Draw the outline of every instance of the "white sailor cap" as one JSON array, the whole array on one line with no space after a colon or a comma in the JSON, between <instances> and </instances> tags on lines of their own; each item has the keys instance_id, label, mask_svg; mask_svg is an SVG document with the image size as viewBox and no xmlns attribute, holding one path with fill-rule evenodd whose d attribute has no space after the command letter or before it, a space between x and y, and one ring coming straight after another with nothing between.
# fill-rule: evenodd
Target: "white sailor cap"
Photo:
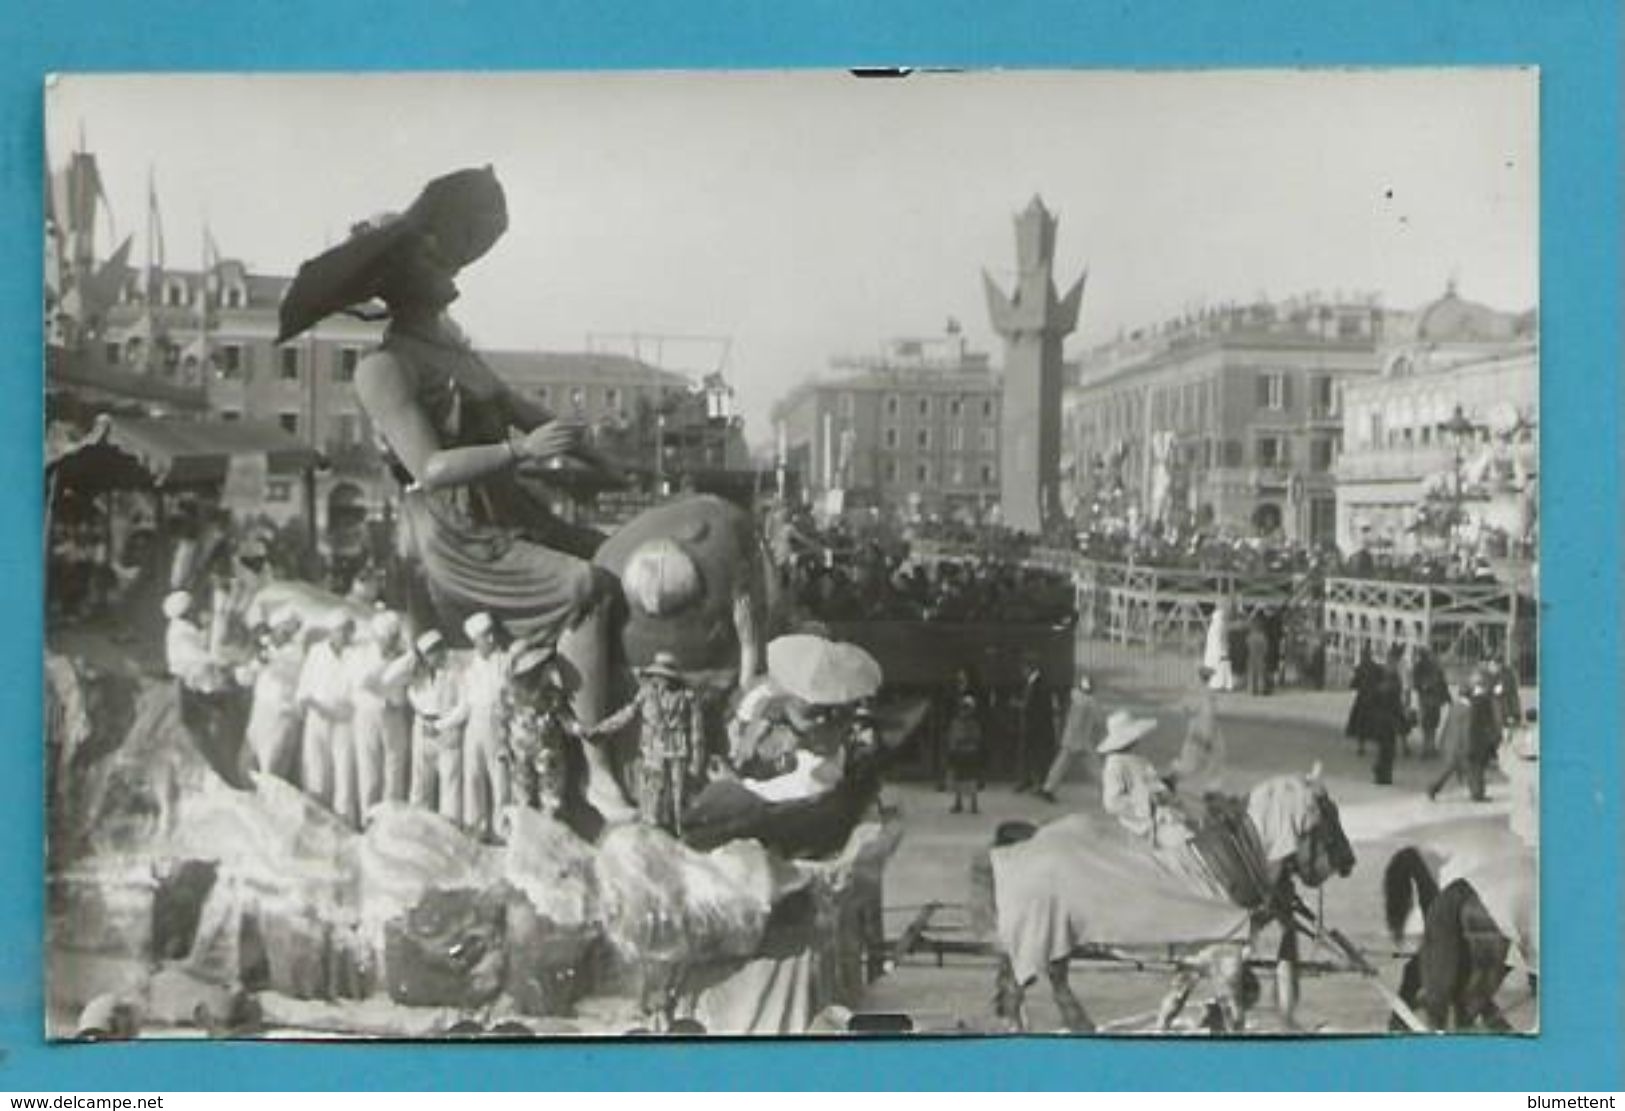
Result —
<instances>
[{"instance_id":1,"label":"white sailor cap","mask_svg":"<svg viewBox=\"0 0 1625 1111\"><path fill-rule=\"evenodd\" d=\"M176 590L167 595L162 604L162 611L165 617L172 620L185 616L191 607L192 597L190 593L184 590Z\"/></svg>"}]
</instances>

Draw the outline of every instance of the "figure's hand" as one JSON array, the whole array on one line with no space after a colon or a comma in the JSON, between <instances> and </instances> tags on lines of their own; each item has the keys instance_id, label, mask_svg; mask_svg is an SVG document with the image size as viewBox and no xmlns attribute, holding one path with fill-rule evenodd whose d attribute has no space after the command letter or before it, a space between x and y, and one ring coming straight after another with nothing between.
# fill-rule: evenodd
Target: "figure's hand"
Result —
<instances>
[{"instance_id":1,"label":"figure's hand","mask_svg":"<svg viewBox=\"0 0 1625 1111\"><path fill-rule=\"evenodd\" d=\"M546 460L554 458L579 448L584 441L584 426L578 421L560 418L540 425L516 441L516 447L522 457L531 460Z\"/></svg>"}]
</instances>

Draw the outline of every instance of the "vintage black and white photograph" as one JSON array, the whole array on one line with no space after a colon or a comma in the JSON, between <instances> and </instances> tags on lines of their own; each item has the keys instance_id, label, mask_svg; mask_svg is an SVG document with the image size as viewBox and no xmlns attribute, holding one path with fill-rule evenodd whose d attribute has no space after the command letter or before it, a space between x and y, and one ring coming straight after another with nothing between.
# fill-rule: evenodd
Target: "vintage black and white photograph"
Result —
<instances>
[{"instance_id":1,"label":"vintage black and white photograph","mask_svg":"<svg viewBox=\"0 0 1625 1111\"><path fill-rule=\"evenodd\" d=\"M1539 76L1533 68L1385 70L56 75L45 93L46 1014L50 1038L446 1039L890 1033L1213 1036L1538 1032Z\"/></svg>"}]
</instances>

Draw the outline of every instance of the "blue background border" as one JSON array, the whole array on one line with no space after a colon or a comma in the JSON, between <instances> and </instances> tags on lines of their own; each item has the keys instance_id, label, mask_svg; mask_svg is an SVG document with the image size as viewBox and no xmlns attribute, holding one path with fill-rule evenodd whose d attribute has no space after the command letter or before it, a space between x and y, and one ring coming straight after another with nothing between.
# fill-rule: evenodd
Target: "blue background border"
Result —
<instances>
[{"instance_id":1,"label":"blue background border","mask_svg":"<svg viewBox=\"0 0 1625 1111\"><path fill-rule=\"evenodd\" d=\"M1138 3L1034 0L927 3L566 3L316 0L232 5L150 0L127 4L82 0L60 7L12 5L0 37L0 345L8 369L0 405L0 522L0 617L12 634L0 642L0 716L10 742L0 748L0 808L11 828L0 844L0 1089L751 1087L1417 1088L1622 1089L1621 865L1620 600L1621 17L1610 0L1307 3L1302 0L1142 0ZM1544 1033L1539 1039L1355 1040L1286 1044L1129 1043L1049 1039L910 1043L642 1046L608 1043L538 1047L347 1047L272 1045L45 1047L41 1034L40 491L39 291L42 75L53 70L205 70L843 67L862 64L985 67L1534 64L1542 68L1544 536L1546 550L1543 705L1551 737L1546 756Z\"/></svg>"}]
</instances>

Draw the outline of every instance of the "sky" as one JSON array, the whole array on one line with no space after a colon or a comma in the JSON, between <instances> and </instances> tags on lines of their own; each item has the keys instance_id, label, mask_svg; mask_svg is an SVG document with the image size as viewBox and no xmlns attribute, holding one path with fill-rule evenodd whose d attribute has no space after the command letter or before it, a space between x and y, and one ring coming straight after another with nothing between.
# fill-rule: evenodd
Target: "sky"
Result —
<instances>
[{"instance_id":1,"label":"sky","mask_svg":"<svg viewBox=\"0 0 1625 1111\"><path fill-rule=\"evenodd\" d=\"M139 263L150 175L155 182L170 265L197 267L206 223L223 253L265 273L289 273L368 215L405 208L428 179L463 166L493 164L508 194L510 233L462 278L454 316L484 347L585 350L590 342L630 352L629 334L672 337L657 348L663 365L695 373L722 368L738 390L753 441L767 439L771 403L840 355L875 354L888 338L939 334L952 316L975 348L999 354L980 288L983 267L1008 288L1014 269L1013 217L1036 193L1060 219L1055 278L1063 288L1088 269L1082 315L1068 353L1203 305L1310 293L1374 293L1389 307L1420 307L1456 281L1463 296L1509 310L1538 303L1538 76L1532 69L916 73L903 79L863 79L839 72L676 73L347 76L72 76L56 78L47 94L47 159L55 167L82 141L99 159L118 236L136 232Z\"/></svg>"}]
</instances>

